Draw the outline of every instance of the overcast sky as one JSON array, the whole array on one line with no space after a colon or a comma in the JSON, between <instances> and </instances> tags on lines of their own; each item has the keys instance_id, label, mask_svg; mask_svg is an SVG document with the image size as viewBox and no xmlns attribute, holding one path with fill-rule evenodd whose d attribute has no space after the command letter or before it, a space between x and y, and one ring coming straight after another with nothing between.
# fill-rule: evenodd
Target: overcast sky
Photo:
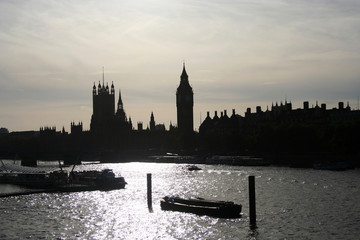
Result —
<instances>
[{"instance_id":1,"label":"overcast sky","mask_svg":"<svg viewBox=\"0 0 360 240\"><path fill-rule=\"evenodd\" d=\"M311 105L326 103L328 108L336 107L339 101L349 102L351 109L357 109L360 92L360 0L166 0L62 1L0 0L0 127L5 127L11 131L36 130L43 126L56 126L59 131L64 126L66 131L70 131L70 123L82 121L85 129L89 129L92 112L92 86L102 79L102 67L105 67L105 82L114 83L116 91L116 102L120 88L127 117L131 117L134 125L141 120L147 126L153 110L156 123L164 123L168 129L170 121L176 125L176 106L175 93L179 84L184 59L190 83L194 91L194 122L197 129L207 110L211 112L235 109L242 117L248 106L255 110L257 104L264 110L273 103L287 100L292 102L294 108L301 108L303 101L309 101Z\"/></svg>"}]
</instances>

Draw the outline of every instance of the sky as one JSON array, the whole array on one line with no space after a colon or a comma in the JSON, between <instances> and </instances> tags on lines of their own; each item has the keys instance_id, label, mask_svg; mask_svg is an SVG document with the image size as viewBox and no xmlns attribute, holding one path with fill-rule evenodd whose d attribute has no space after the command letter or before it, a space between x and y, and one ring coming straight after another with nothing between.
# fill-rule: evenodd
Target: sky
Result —
<instances>
[{"instance_id":1,"label":"sky","mask_svg":"<svg viewBox=\"0 0 360 240\"><path fill-rule=\"evenodd\" d=\"M167 129L171 121L176 126L176 101L175 96L184 62L194 94L194 124L196 130L208 111L212 117L215 111L232 110L243 116L246 108L260 106L264 110L273 104L287 101L292 103L294 109L303 107L303 101L309 101L310 106L326 102L328 110L336 106L340 100L354 109L358 109L360 89L360 1L356 0L132 0L98 0L80 1L62 0L0 0L0 126L12 131L38 130L45 126L54 126L60 131L63 127L70 133L70 122L83 122L83 128L89 131L92 112L92 86L101 80L104 66L105 83L115 83L116 101L120 89L126 114L131 118L134 126L141 121L146 127L150 120L150 113L154 113L156 123L164 123Z\"/></svg>"}]
</instances>

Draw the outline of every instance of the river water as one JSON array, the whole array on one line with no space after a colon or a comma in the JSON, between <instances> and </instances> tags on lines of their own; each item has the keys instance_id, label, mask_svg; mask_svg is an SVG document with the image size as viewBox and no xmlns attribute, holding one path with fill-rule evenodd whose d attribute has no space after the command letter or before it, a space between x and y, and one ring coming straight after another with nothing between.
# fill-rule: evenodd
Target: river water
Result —
<instances>
[{"instance_id":1,"label":"river water","mask_svg":"<svg viewBox=\"0 0 360 240\"><path fill-rule=\"evenodd\" d=\"M337 172L308 169L294 169L286 167L251 167L216 165L198 165L202 171L188 171L184 164L134 163L120 163L118 164L98 164L77 166L75 170L83 170L112 168L116 175L123 175L128 183L125 189L118 190L71 193L46 193L0 198L0 239L173 239L359 239L360 231L360 169ZM243 205L242 217L235 219L221 219L205 216L161 210L159 200L166 195L178 195L182 197L201 197L220 200L232 201ZM248 175L255 175L256 188L257 228L250 228L249 224ZM152 173L152 194L153 212L149 211L147 204L147 173ZM12 191L22 191L18 187Z\"/></svg>"}]
</instances>

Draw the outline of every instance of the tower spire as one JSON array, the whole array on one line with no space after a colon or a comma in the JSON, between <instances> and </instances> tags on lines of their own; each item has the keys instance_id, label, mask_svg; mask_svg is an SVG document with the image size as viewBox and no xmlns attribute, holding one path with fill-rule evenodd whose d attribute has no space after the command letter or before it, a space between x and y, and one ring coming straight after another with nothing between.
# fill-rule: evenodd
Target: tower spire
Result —
<instances>
[{"instance_id":1,"label":"tower spire","mask_svg":"<svg viewBox=\"0 0 360 240\"><path fill-rule=\"evenodd\" d=\"M188 76L186 72L185 65L185 60L183 63L183 68L181 76L181 80L185 79L183 80L188 81Z\"/></svg>"},{"instance_id":2,"label":"tower spire","mask_svg":"<svg viewBox=\"0 0 360 240\"><path fill-rule=\"evenodd\" d=\"M120 110L122 110L123 108L123 104L121 96L121 91L119 88L119 93L118 106L118 110L122 109Z\"/></svg>"},{"instance_id":3,"label":"tower spire","mask_svg":"<svg viewBox=\"0 0 360 240\"><path fill-rule=\"evenodd\" d=\"M115 93L114 85L112 81L111 90L111 94L114 95Z\"/></svg>"}]
</instances>

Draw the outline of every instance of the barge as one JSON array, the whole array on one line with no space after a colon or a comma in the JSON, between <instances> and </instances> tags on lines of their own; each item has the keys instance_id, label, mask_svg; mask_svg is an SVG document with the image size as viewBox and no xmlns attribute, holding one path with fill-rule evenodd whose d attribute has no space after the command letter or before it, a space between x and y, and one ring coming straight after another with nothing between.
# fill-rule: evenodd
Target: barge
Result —
<instances>
[{"instance_id":1,"label":"barge","mask_svg":"<svg viewBox=\"0 0 360 240\"><path fill-rule=\"evenodd\" d=\"M162 210L166 210L193 213L199 215L205 215L214 217L225 218L238 218L242 216L240 214L242 209L242 205L238 204L228 201L221 201L207 200L202 198L186 199L178 197L170 196L166 196L160 200L160 205Z\"/></svg>"},{"instance_id":2,"label":"barge","mask_svg":"<svg viewBox=\"0 0 360 240\"><path fill-rule=\"evenodd\" d=\"M106 190L123 189L127 183L123 177L115 177L115 175L111 169L105 169L100 171L92 171L72 172L69 174L64 170L60 170L47 173L47 172L28 173L12 172L0 173L0 183L17 185L31 189L40 189L46 192L74 192L83 191Z\"/></svg>"}]
</instances>

